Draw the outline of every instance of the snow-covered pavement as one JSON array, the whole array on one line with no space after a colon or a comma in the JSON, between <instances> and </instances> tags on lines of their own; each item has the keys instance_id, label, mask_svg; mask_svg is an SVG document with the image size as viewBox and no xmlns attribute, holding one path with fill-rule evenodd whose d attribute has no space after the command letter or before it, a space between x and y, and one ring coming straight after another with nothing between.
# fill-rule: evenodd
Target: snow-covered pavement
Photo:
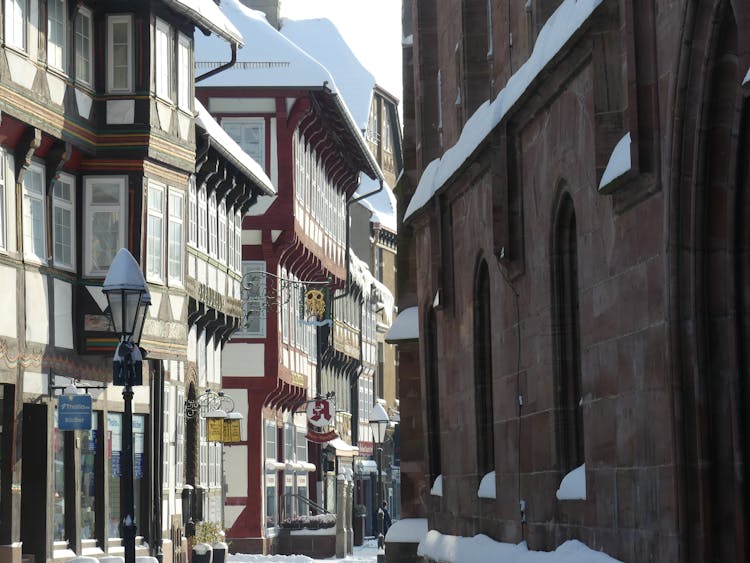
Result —
<instances>
[{"instance_id":1,"label":"snow-covered pavement","mask_svg":"<svg viewBox=\"0 0 750 563\"><path fill-rule=\"evenodd\" d=\"M377 543L375 539L367 539L362 547L354 547L354 554L344 558L313 559L307 556L301 555L293 555L289 556L277 555L253 555L241 554L229 555L227 559L232 563L315 563L319 562L334 563L375 563L377 559Z\"/></svg>"}]
</instances>

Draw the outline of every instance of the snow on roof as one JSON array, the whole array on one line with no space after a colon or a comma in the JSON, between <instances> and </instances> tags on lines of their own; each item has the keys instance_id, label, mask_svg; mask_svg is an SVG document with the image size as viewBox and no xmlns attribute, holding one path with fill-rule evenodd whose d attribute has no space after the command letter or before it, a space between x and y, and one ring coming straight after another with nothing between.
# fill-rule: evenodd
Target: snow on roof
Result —
<instances>
[{"instance_id":1,"label":"snow on roof","mask_svg":"<svg viewBox=\"0 0 750 563\"><path fill-rule=\"evenodd\" d=\"M349 252L350 261L349 262L349 273L353 283L357 285L361 290L363 297L369 298L371 294L372 284L374 278L369 271L369 267L366 263L359 259L352 249L350 247Z\"/></svg>"},{"instance_id":2,"label":"snow on roof","mask_svg":"<svg viewBox=\"0 0 750 563\"><path fill-rule=\"evenodd\" d=\"M201 86L303 87L321 88L325 85L333 91L337 91L333 78L326 68L269 24L264 13L247 7L236 0L224 0L221 5L226 14L248 40L247 44L237 52L237 62L231 67L200 82ZM225 43L196 33L195 40L195 52L196 68L208 70L228 61L229 55Z\"/></svg>"},{"instance_id":3,"label":"snow on roof","mask_svg":"<svg viewBox=\"0 0 750 563\"><path fill-rule=\"evenodd\" d=\"M586 500L586 494L585 463L566 474L562 480L559 488L556 493L557 500Z\"/></svg>"},{"instance_id":4,"label":"snow on roof","mask_svg":"<svg viewBox=\"0 0 750 563\"><path fill-rule=\"evenodd\" d=\"M187 15L200 26L203 27L225 39L240 46L244 43L242 35L225 15L216 3L211 0L165 0L174 10Z\"/></svg>"},{"instance_id":5,"label":"snow on roof","mask_svg":"<svg viewBox=\"0 0 750 563\"><path fill-rule=\"evenodd\" d=\"M428 532L428 523L426 518L406 518L394 522L388 529L386 536L386 543L417 543L421 542Z\"/></svg>"},{"instance_id":6,"label":"snow on roof","mask_svg":"<svg viewBox=\"0 0 750 563\"><path fill-rule=\"evenodd\" d=\"M530 551L525 541L515 544L498 542L485 535L481 534L471 537L444 535L435 530L430 530L420 543L417 552L419 556L426 557L436 561L450 561L454 563L474 563L478 561L491 561L495 563L569 563L619 563L615 559L602 552L594 551L578 540L569 540L563 543L554 552Z\"/></svg>"},{"instance_id":7,"label":"snow on roof","mask_svg":"<svg viewBox=\"0 0 750 563\"><path fill-rule=\"evenodd\" d=\"M280 32L323 65L335 78L339 93L346 103L358 127L363 131L367 127L375 79L356 57L334 24L327 18L300 20L282 18Z\"/></svg>"},{"instance_id":8,"label":"snow on roof","mask_svg":"<svg viewBox=\"0 0 750 563\"><path fill-rule=\"evenodd\" d=\"M425 170L404 215L405 220L427 203L444 184L462 165L526 92L540 73L560 50L573 36L603 0L564 0L547 21L540 32L529 59L511 76L506 85L491 103L487 101L478 108L465 125L457 142L439 158L432 161Z\"/></svg>"},{"instance_id":9,"label":"snow on roof","mask_svg":"<svg viewBox=\"0 0 750 563\"><path fill-rule=\"evenodd\" d=\"M599 191L607 191L608 186L631 170L631 155L630 151L631 141L630 131L622 137L613 150L600 182L599 187Z\"/></svg>"},{"instance_id":10,"label":"snow on roof","mask_svg":"<svg viewBox=\"0 0 750 563\"><path fill-rule=\"evenodd\" d=\"M386 342L392 342L404 340L414 340L419 338L418 307L410 307L400 312L391 327L385 338Z\"/></svg>"},{"instance_id":11,"label":"snow on roof","mask_svg":"<svg viewBox=\"0 0 750 563\"><path fill-rule=\"evenodd\" d=\"M389 288L375 278L373 278L374 293L376 294L377 298L384 309L385 320L388 326L392 325L393 321L394 301L395 303L394 297Z\"/></svg>"},{"instance_id":12,"label":"snow on roof","mask_svg":"<svg viewBox=\"0 0 750 563\"><path fill-rule=\"evenodd\" d=\"M205 130L216 143L216 148L233 163L268 195L276 195L276 189L261 166L250 156L242 150L240 146L228 135L203 106L198 99L194 99L197 113L196 124Z\"/></svg>"},{"instance_id":13,"label":"snow on roof","mask_svg":"<svg viewBox=\"0 0 750 563\"><path fill-rule=\"evenodd\" d=\"M357 202L371 212L371 223L378 223L383 227L397 234L397 204L395 196L390 186L384 181L382 190ZM357 197L374 192L380 187L378 179L373 179L361 172L359 186L355 193Z\"/></svg>"}]
</instances>

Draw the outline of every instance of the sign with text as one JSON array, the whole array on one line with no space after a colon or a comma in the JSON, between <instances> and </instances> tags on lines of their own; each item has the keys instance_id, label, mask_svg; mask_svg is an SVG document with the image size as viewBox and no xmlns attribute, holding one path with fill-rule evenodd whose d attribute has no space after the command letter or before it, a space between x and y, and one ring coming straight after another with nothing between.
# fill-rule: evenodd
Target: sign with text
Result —
<instances>
[{"instance_id":1,"label":"sign with text","mask_svg":"<svg viewBox=\"0 0 750 563\"><path fill-rule=\"evenodd\" d=\"M90 395L86 394L84 395L61 395L58 400L58 428L61 430L90 430L92 425L92 399Z\"/></svg>"},{"instance_id":2,"label":"sign with text","mask_svg":"<svg viewBox=\"0 0 750 563\"><path fill-rule=\"evenodd\" d=\"M316 399L308 403L306 411L309 424L317 428L321 428L333 424L335 417L335 402L331 399Z\"/></svg>"}]
</instances>

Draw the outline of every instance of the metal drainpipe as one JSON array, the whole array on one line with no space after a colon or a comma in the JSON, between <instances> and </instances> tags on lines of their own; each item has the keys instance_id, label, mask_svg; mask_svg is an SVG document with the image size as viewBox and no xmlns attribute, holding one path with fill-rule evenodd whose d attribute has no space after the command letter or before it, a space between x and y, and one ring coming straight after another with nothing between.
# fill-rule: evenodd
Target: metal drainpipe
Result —
<instances>
[{"instance_id":1,"label":"metal drainpipe","mask_svg":"<svg viewBox=\"0 0 750 563\"><path fill-rule=\"evenodd\" d=\"M212 69L194 79L194 82L197 83L223 71L229 68L235 64L237 57L237 44L232 42L231 47L231 59L226 63L214 69Z\"/></svg>"}]
</instances>

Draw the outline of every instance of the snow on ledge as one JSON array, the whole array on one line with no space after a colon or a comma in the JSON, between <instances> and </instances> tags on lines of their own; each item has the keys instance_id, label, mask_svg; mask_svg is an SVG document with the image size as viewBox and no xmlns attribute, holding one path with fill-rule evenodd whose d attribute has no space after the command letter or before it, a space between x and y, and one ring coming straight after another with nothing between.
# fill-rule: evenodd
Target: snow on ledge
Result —
<instances>
[{"instance_id":1,"label":"snow on ledge","mask_svg":"<svg viewBox=\"0 0 750 563\"><path fill-rule=\"evenodd\" d=\"M578 540L569 540L563 543L554 552L530 551L525 542L514 544L497 542L485 535L477 535L473 537L466 537L443 535L435 530L430 530L419 545L417 554L422 557L428 557L433 560L448 563L474 563L478 561L491 561L495 563L536 563L542 561L546 563L619 563L615 559L602 552L594 551Z\"/></svg>"},{"instance_id":2,"label":"snow on ledge","mask_svg":"<svg viewBox=\"0 0 750 563\"><path fill-rule=\"evenodd\" d=\"M443 497L443 478L442 474L438 475L434 482L430 491L430 495L437 496Z\"/></svg>"},{"instance_id":3,"label":"snow on ledge","mask_svg":"<svg viewBox=\"0 0 750 563\"><path fill-rule=\"evenodd\" d=\"M385 538L387 543L419 543L424 539L428 531L428 526L427 519L421 518L409 518L395 521L388 531Z\"/></svg>"},{"instance_id":4,"label":"snow on ledge","mask_svg":"<svg viewBox=\"0 0 750 563\"><path fill-rule=\"evenodd\" d=\"M566 475L562 480L556 494L557 500L586 500L586 494L585 463Z\"/></svg>"},{"instance_id":5,"label":"snow on ledge","mask_svg":"<svg viewBox=\"0 0 750 563\"><path fill-rule=\"evenodd\" d=\"M623 176L630 171L632 166L630 149L631 143L631 136L629 131L618 142L614 148L604 172L599 185L599 191L606 193L615 181Z\"/></svg>"},{"instance_id":6,"label":"snow on ledge","mask_svg":"<svg viewBox=\"0 0 750 563\"><path fill-rule=\"evenodd\" d=\"M749 67L747 73L745 76L743 80L743 86L750 83L750 69Z\"/></svg>"},{"instance_id":7,"label":"snow on ledge","mask_svg":"<svg viewBox=\"0 0 750 563\"><path fill-rule=\"evenodd\" d=\"M477 494L478 498L483 498L496 499L496 477L495 470L486 474L481 480Z\"/></svg>"},{"instance_id":8,"label":"snow on ledge","mask_svg":"<svg viewBox=\"0 0 750 563\"><path fill-rule=\"evenodd\" d=\"M394 321L390 329L386 335L385 340L390 343L407 340L415 340L419 338L418 307L410 307L400 312Z\"/></svg>"},{"instance_id":9,"label":"snow on ledge","mask_svg":"<svg viewBox=\"0 0 750 563\"><path fill-rule=\"evenodd\" d=\"M542 28L529 58L510 78L505 86L491 103L487 100L475 112L466 123L457 142L439 158L432 161L425 169L404 215L404 221L425 205L444 184L463 164L490 133L502 120L508 112L525 94L534 81L544 69L588 19L603 0L564 0L553 13Z\"/></svg>"}]
</instances>

